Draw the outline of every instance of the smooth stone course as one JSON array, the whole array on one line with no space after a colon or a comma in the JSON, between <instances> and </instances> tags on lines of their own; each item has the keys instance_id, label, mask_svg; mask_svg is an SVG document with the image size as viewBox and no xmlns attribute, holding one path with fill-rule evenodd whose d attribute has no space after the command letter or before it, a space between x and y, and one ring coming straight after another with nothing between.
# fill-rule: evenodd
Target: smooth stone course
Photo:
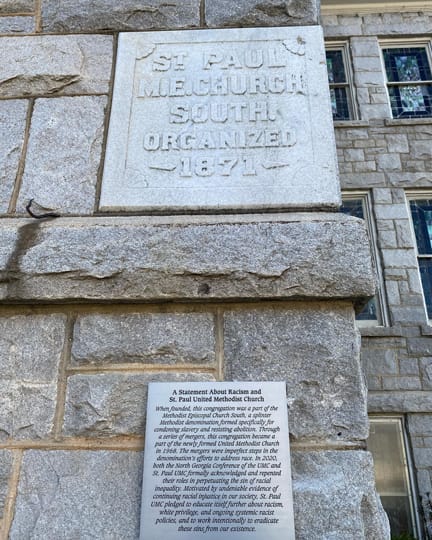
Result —
<instances>
[{"instance_id":1,"label":"smooth stone course","mask_svg":"<svg viewBox=\"0 0 432 540\"><path fill-rule=\"evenodd\" d=\"M0 212L7 213L18 170L19 161L21 156L24 140L28 103L24 100L10 100L6 101L0 101Z\"/></svg>"},{"instance_id":2,"label":"smooth stone course","mask_svg":"<svg viewBox=\"0 0 432 540\"><path fill-rule=\"evenodd\" d=\"M3 513L7 495L8 495L8 486L12 468L13 458L12 452L8 450L0 450L0 520L3 516Z\"/></svg>"},{"instance_id":3,"label":"smooth stone course","mask_svg":"<svg viewBox=\"0 0 432 540\"><path fill-rule=\"evenodd\" d=\"M159 29L163 28L168 29L198 26L200 21L200 0L172 0L168 2L161 0L110 0L59 0L42 0L42 26L44 32L63 32L136 30Z\"/></svg>"},{"instance_id":4,"label":"smooth stone course","mask_svg":"<svg viewBox=\"0 0 432 540\"><path fill-rule=\"evenodd\" d=\"M251 381L286 380L289 411L289 427L292 440L352 441L366 439L368 432L366 401L366 392L359 360L360 339L356 332L352 308L349 303L289 303L283 308L269 308L246 311L234 311L225 313L224 333L225 339L225 378L229 380L246 380Z\"/></svg>"},{"instance_id":5,"label":"smooth stone course","mask_svg":"<svg viewBox=\"0 0 432 540\"><path fill-rule=\"evenodd\" d=\"M316 0L267 0L264 2L257 0L237 0L234 2L231 0L213 0L205 2L205 15L207 26L295 26L315 24L319 24L318 20L319 16L319 2Z\"/></svg>"},{"instance_id":6,"label":"smooth stone course","mask_svg":"<svg viewBox=\"0 0 432 540\"><path fill-rule=\"evenodd\" d=\"M71 376L68 380L66 400L64 428L63 433L67 435L93 437L123 435L134 435L143 436L145 429L147 395L149 382L173 382L194 381L199 382L214 381L214 377L210 373L189 372L185 373L171 372L154 372L143 374L135 374L105 373L91 375L80 374Z\"/></svg>"},{"instance_id":7,"label":"smooth stone course","mask_svg":"<svg viewBox=\"0 0 432 540\"><path fill-rule=\"evenodd\" d=\"M0 38L0 47L2 51L2 78L0 82L0 97L12 97L50 95L63 95L108 93L113 52L113 40L111 36L36 36L8 37Z\"/></svg>"},{"instance_id":8,"label":"smooth stone course","mask_svg":"<svg viewBox=\"0 0 432 540\"><path fill-rule=\"evenodd\" d=\"M102 139L104 127L104 109L108 100L103 96L86 96L82 97L65 97L54 100L50 99L40 99L36 101L33 113L25 169L16 212L25 212L25 206L30 198L44 207L57 210L61 214L91 214L94 209L97 173L101 156Z\"/></svg>"},{"instance_id":9,"label":"smooth stone course","mask_svg":"<svg viewBox=\"0 0 432 540\"><path fill-rule=\"evenodd\" d=\"M10 540L22 540L26 538L34 540L85 538L95 538L106 540L136 540L139 535L139 517L142 471L142 453L122 451L46 451L30 450L25 453L20 478L14 518L9 537Z\"/></svg>"},{"instance_id":10,"label":"smooth stone course","mask_svg":"<svg viewBox=\"0 0 432 540\"><path fill-rule=\"evenodd\" d=\"M363 221L340 214L279 214L271 216L233 216L224 218L152 218L134 217L124 218L61 219L44 223L26 220L2 220L1 227L4 248L0 252L0 295L1 299L82 300L112 299L131 300L232 299L345 298L358 299L373 296L375 283L370 261L369 246ZM48 157L35 155L31 159L41 166ZM26 187L28 197L35 192ZM78 181L79 176L73 172L73 178ZM60 187L55 192L60 196Z\"/></svg>"},{"instance_id":11,"label":"smooth stone course","mask_svg":"<svg viewBox=\"0 0 432 540\"><path fill-rule=\"evenodd\" d=\"M371 454L363 451L339 451L303 452L291 451L293 476L294 506L296 533L296 540L346 540L350 539L391 540L388 520L375 489L373 465Z\"/></svg>"},{"instance_id":12,"label":"smooth stone course","mask_svg":"<svg viewBox=\"0 0 432 540\"><path fill-rule=\"evenodd\" d=\"M206 365L214 363L215 359L214 321L212 315L203 313L151 313L153 314L87 315L78 317L74 330L72 353L72 361L77 364L89 363L96 364L133 362L140 363L172 365L188 363Z\"/></svg>"},{"instance_id":13,"label":"smooth stone course","mask_svg":"<svg viewBox=\"0 0 432 540\"><path fill-rule=\"evenodd\" d=\"M101 192L100 209L104 211L143 210L165 212L192 210L262 210L290 208L338 208L340 204L340 187L338 182L335 147L322 33L319 26L299 27L209 30L173 32L125 33L120 35L111 115Z\"/></svg>"},{"instance_id":14,"label":"smooth stone course","mask_svg":"<svg viewBox=\"0 0 432 540\"><path fill-rule=\"evenodd\" d=\"M48 436L52 428L57 396L58 367L64 343L65 333L65 317L61 315L36 315L28 316L19 315L0 318L0 371L2 378L2 391L0 395L0 441L11 439L38 439Z\"/></svg>"},{"instance_id":15,"label":"smooth stone course","mask_svg":"<svg viewBox=\"0 0 432 540\"><path fill-rule=\"evenodd\" d=\"M0 0L0 15L6 14L19 13L29 13L34 11L35 5L35 0Z\"/></svg>"}]
</instances>

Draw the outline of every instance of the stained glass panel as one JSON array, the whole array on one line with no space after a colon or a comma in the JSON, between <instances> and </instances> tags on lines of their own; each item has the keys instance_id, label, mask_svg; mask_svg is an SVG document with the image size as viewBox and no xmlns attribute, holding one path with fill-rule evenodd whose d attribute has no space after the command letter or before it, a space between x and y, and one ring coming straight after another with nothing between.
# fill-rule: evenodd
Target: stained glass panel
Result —
<instances>
[{"instance_id":1,"label":"stained glass panel","mask_svg":"<svg viewBox=\"0 0 432 540\"><path fill-rule=\"evenodd\" d=\"M413 47L411 48L388 48L383 51L387 78L389 82L389 92L393 116L396 118L407 117L432 116L432 85L430 82L432 78L427 52L425 47ZM420 84L406 84L416 80ZM390 84L392 83L402 83L400 84Z\"/></svg>"}]
</instances>

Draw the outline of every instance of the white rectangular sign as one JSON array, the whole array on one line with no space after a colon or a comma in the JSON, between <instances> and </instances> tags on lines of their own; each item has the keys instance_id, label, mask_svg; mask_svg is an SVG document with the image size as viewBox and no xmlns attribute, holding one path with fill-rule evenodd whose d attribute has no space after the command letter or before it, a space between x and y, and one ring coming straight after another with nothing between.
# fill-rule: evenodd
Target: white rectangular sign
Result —
<instances>
[{"instance_id":1,"label":"white rectangular sign","mask_svg":"<svg viewBox=\"0 0 432 540\"><path fill-rule=\"evenodd\" d=\"M286 393L285 382L228 382L224 383L150 383L148 398L140 540L187 540L204 538L210 540L230 539L267 540L294 540L294 527Z\"/></svg>"},{"instance_id":2,"label":"white rectangular sign","mask_svg":"<svg viewBox=\"0 0 432 540\"><path fill-rule=\"evenodd\" d=\"M101 196L101 210L191 210L337 207L340 201L332 120L323 39L320 27L288 27L136 33L120 34L113 101Z\"/></svg>"}]
</instances>

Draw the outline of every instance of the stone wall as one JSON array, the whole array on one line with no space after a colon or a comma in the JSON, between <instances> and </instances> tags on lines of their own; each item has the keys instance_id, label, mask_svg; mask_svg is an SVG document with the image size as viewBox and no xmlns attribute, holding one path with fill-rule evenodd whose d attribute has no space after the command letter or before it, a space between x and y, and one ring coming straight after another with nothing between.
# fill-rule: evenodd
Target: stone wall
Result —
<instances>
[{"instance_id":1,"label":"stone wall","mask_svg":"<svg viewBox=\"0 0 432 540\"><path fill-rule=\"evenodd\" d=\"M0 92L0 298L0 367L5 388L0 397L0 512L4 538L137 538L146 393L148 381L286 380L288 390L297 540L360 538L382 540L389 534L373 485L372 462L364 447L367 434L366 391L359 360L359 337L355 327L353 304L362 304L375 290L364 225L354 218L325 213L221 216L153 216L101 215L98 206L119 31L317 23L317 2L249 2L178 0L172 2L129 0L122 3L80 0L0 0L1 63ZM39 220L29 217L25 208L31 198L35 213L56 212L63 217Z\"/></svg>"},{"instance_id":2,"label":"stone wall","mask_svg":"<svg viewBox=\"0 0 432 540\"><path fill-rule=\"evenodd\" d=\"M325 35L330 41L348 42L353 74L353 89L357 114L356 120L336 123L335 128L342 189L348 193L368 193L376 235L371 241L376 243L384 280L382 286L389 323L388 327L362 328L362 356L369 387L369 412L380 414L403 414L407 420L406 425L412 450L420 498L429 500L431 490L432 458L432 440L429 436L429 428L432 423L432 334L425 308L417 261L414 235L411 224L408 197L427 194L432 185L432 119L392 119L386 90L384 69L379 46L383 40L390 38L413 45L416 39L424 43L432 38L432 11L355 15L324 15L323 22Z\"/></svg>"}]
</instances>

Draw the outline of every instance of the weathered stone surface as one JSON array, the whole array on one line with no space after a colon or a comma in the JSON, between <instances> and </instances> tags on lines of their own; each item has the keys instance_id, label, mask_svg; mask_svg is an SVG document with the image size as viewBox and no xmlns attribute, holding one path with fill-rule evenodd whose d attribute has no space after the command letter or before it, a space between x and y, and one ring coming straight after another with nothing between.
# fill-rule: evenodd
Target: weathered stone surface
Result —
<instances>
[{"instance_id":1,"label":"weathered stone surface","mask_svg":"<svg viewBox=\"0 0 432 540\"><path fill-rule=\"evenodd\" d=\"M325 440L339 441L344 440L363 439L367 437L366 393L359 361L359 340L355 329L352 308L348 303L327 303L294 303L281 308L229 312L225 314L225 356L226 378L236 380L283 380L287 382L287 392L289 407L289 424L290 434L294 439Z\"/></svg>"},{"instance_id":2,"label":"weathered stone surface","mask_svg":"<svg viewBox=\"0 0 432 540\"><path fill-rule=\"evenodd\" d=\"M388 392L369 392L368 397L368 408L369 412L378 413L421 413L432 412L432 393L427 391L400 391Z\"/></svg>"},{"instance_id":3,"label":"weathered stone surface","mask_svg":"<svg viewBox=\"0 0 432 540\"><path fill-rule=\"evenodd\" d=\"M28 106L26 101L10 100L12 101L0 101L0 212L5 213L7 212L17 173L19 162L24 141L27 108Z\"/></svg>"},{"instance_id":4,"label":"weathered stone surface","mask_svg":"<svg viewBox=\"0 0 432 540\"><path fill-rule=\"evenodd\" d=\"M408 414L409 431L411 435L424 436L432 436L432 414Z\"/></svg>"},{"instance_id":5,"label":"weathered stone surface","mask_svg":"<svg viewBox=\"0 0 432 540\"><path fill-rule=\"evenodd\" d=\"M35 4L35 0L0 0L0 15L6 14L19 13L29 13L34 11Z\"/></svg>"},{"instance_id":6,"label":"weathered stone surface","mask_svg":"<svg viewBox=\"0 0 432 540\"><path fill-rule=\"evenodd\" d=\"M24 316L0 317L0 370L2 381L2 390L0 394L0 440L13 439L36 439L48 435L51 429L54 415L57 391L58 366L64 342L65 317L61 315L40 315Z\"/></svg>"},{"instance_id":7,"label":"weathered stone surface","mask_svg":"<svg viewBox=\"0 0 432 540\"><path fill-rule=\"evenodd\" d=\"M0 520L3 516L4 507L8 493L8 486L9 480L11 473L12 467L13 457L11 452L7 450L0 450Z\"/></svg>"},{"instance_id":8,"label":"weathered stone surface","mask_svg":"<svg viewBox=\"0 0 432 540\"><path fill-rule=\"evenodd\" d=\"M3 220L1 231L4 246L0 253L0 265L4 280L10 280L1 287L0 297L12 300L37 298L46 300L63 299L131 299L149 300L163 299L302 298L357 298L373 295L374 283L370 262L369 249L363 222L355 218L337 214L279 214L271 216L244 216L209 218L202 217L172 218L103 218L60 220L43 224L25 221Z\"/></svg>"},{"instance_id":9,"label":"weathered stone surface","mask_svg":"<svg viewBox=\"0 0 432 540\"><path fill-rule=\"evenodd\" d=\"M20 479L14 519L10 534L10 540L20 540L27 538L42 540L48 538L59 539L86 538L136 540L139 535L139 514L141 493L142 457L141 452L112 451L32 451L25 452Z\"/></svg>"},{"instance_id":10,"label":"weathered stone surface","mask_svg":"<svg viewBox=\"0 0 432 540\"><path fill-rule=\"evenodd\" d=\"M291 454L292 461L294 505L296 532L296 540L345 540L349 539L390 540L390 532L387 517L382 508L380 500L375 491L373 465L371 455L364 451L293 452Z\"/></svg>"},{"instance_id":11,"label":"weathered stone surface","mask_svg":"<svg viewBox=\"0 0 432 540\"><path fill-rule=\"evenodd\" d=\"M35 21L34 17L26 16L12 16L10 17L0 17L0 34L10 34L31 33L35 31Z\"/></svg>"},{"instance_id":12,"label":"weathered stone surface","mask_svg":"<svg viewBox=\"0 0 432 540\"><path fill-rule=\"evenodd\" d=\"M2 51L1 62L0 96L6 97L25 96L34 96L50 94L57 95L66 95L100 93L107 93L111 74L111 66L113 53L112 36L25 36L23 37L5 37L0 39L0 47Z\"/></svg>"},{"instance_id":13,"label":"weathered stone surface","mask_svg":"<svg viewBox=\"0 0 432 540\"><path fill-rule=\"evenodd\" d=\"M145 430L146 407L148 386L148 382L215 381L214 377L208 373L191 372L179 373L171 372L155 372L143 374L121 374L117 373L89 375L75 375L69 378L67 390L64 427L64 434L94 437L120 435L143 435Z\"/></svg>"},{"instance_id":14,"label":"weathered stone surface","mask_svg":"<svg viewBox=\"0 0 432 540\"><path fill-rule=\"evenodd\" d=\"M215 359L214 323L213 315L204 313L136 313L123 315L87 315L79 317L75 326L72 350L72 360L77 363L113 363L134 362L171 365L187 363L204 364L212 364Z\"/></svg>"},{"instance_id":15,"label":"weathered stone surface","mask_svg":"<svg viewBox=\"0 0 432 540\"><path fill-rule=\"evenodd\" d=\"M104 122L104 109L107 98L100 96L90 97L65 97L54 100L50 99L37 99L33 114L25 170L19 197L17 211L22 213L29 199L34 199L39 205L56 210L63 215L72 213L89 214L94 209L97 174L100 159Z\"/></svg>"},{"instance_id":16,"label":"weathered stone surface","mask_svg":"<svg viewBox=\"0 0 432 540\"><path fill-rule=\"evenodd\" d=\"M119 2L115 0L70 0L42 0L42 26L44 31L76 32L85 31L167 29L198 26L200 20L200 0L171 0L167 2L160 0L123 0Z\"/></svg>"},{"instance_id":17,"label":"weathered stone surface","mask_svg":"<svg viewBox=\"0 0 432 540\"><path fill-rule=\"evenodd\" d=\"M319 6L317 0L288 0L284 1L276 0L268 0L264 3L257 0L237 0L235 3L230 0L212 0L205 3L205 15L207 26L277 26L318 24Z\"/></svg>"}]
</instances>

